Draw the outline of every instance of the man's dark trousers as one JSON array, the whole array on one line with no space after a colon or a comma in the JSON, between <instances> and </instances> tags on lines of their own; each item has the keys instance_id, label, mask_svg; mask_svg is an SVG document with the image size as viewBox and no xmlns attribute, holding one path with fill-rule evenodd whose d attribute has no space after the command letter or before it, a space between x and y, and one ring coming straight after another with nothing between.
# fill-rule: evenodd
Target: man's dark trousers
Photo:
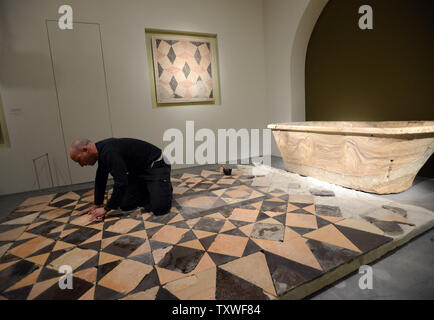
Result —
<instances>
[{"instance_id":1,"label":"man's dark trousers","mask_svg":"<svg viewBox=\"0 0 434 320\"><path fill-rule=\"evenodd\" d=\"M154 163L153 167L146 170L145 174L137 176L128 176L128 186L125 195L122 200L120 206L121 210L132 210L140 206L146 206L156 215L162 215L169 212L172 206L173 193L173 189L170 178L171 166L166 164L163 159Z\"/></svg>"}]
</instances>

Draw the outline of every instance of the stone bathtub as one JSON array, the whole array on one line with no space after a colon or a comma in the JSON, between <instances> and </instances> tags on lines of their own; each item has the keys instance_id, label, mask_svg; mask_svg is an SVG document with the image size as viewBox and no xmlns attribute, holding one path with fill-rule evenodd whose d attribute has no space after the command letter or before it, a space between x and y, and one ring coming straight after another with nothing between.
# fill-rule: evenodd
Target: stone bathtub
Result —
<instances>
[{"instance_id":1,"label":"stone bathtub","mask_svg":"<svg viewBox=\"0 0 434 320\"><path fill-rule=\"evenodd\" d=\"M313 122L293 122L267 125L272 131L284 161L286 170L292 172L349 188L379 194L398 193L410 188L417 173L434 151L434 121L355 122L340 121L334 122Z\"/></svg>"}]
</instances>

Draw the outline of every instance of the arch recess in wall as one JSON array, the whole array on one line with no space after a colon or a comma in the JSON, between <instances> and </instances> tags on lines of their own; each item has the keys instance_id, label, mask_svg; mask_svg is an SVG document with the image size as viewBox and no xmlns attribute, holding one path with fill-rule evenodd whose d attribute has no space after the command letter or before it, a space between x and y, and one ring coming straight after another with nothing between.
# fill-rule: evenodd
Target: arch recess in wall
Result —
<instances>
[{"instance_id":1,"label":"arch recess in wall","mask_svg":"<svg viewBox=\"0 0 434 320\"><path fill-rule=\"evenodd\" d=\"M305 92L305 65L307 49L310 38L315 25L322 11L328 2L330 0L311 0L307 6L298 25L295 36L290 59L291 91L291 106L298 106L292 109L292 119L296 119L305 118L305 115L296 114L294 113L305 112L305 103L306 99Z\"/></svg>"}]
</instances>

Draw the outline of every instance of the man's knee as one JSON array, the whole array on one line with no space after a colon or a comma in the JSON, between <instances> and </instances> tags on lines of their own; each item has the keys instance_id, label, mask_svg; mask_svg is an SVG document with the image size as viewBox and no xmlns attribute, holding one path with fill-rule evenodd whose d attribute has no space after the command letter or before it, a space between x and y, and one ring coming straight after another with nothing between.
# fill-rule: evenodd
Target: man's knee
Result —
<instances>
[{"instance_id":1,"label":"man's knee","mask_svg":"<svg viewBox=\"0 0 434 320\"><path fill-rule=\"evenodd\" d=\"M124 211L128 211L133 210L137 208L137 206L133 205L121 205L120 208L120 210Z\"/></svg>"},{"instance_id":2,"label":"man's knee","mask_svg":"<svg viewBox=\"0 0 434 320\"><path fill-rule=\"evenodd\" d=\"M163 215L169 212L172 206L172 202L170 198L170 202L168 201L161 201L157 203L153 203L150 209L156 215Z\"/></svg>"}]
</instances>

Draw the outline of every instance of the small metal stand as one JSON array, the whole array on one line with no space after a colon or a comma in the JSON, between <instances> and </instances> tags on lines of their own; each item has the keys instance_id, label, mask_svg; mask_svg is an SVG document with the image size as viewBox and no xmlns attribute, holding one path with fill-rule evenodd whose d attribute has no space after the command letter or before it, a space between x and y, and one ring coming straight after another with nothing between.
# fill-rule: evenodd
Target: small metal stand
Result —
<instances>
[{"instance_id":1,"label":"small metal stand","mask_svg":"<svg viewBox=\"0 0 434 320\"><path fill-rule=\"evenodd\" d=\"M50 164L49 160L48 153L46 153L36 158L32 159L34 168L37 181L38 185L38 188L41 189L40 184L39 177L36 166L36 161L41 158L46 157L48 165L50 175L51 183L52 187L54 187L54 185L52 173Z\"/></svg>"}]
</instances>

